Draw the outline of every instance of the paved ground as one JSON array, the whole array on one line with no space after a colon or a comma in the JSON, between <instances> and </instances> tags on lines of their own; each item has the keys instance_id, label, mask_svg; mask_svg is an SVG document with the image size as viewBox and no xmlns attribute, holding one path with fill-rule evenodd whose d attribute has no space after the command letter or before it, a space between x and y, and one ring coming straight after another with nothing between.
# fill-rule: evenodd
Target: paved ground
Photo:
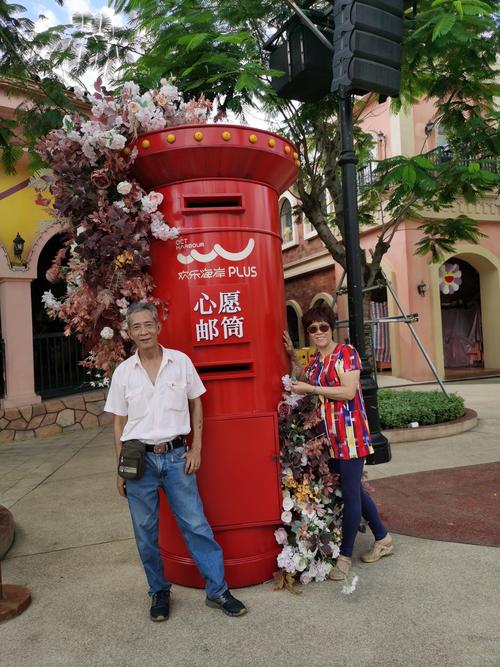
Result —
<instances>
[{"instance_id":1,"label":"paved ground","mask_svg":"<svg viewBox=\"0 0 500 667\"><path fill-rule=\"evenodd\" d=\"M175 586L172 616L168 623L154 624L148 620L144 575L137 557L126 504L116 493L111 431L98 429L51 439L0 446L0 503L11 509L16 522L16 540L3 563L3 582L27 585L32 591L33 603L23 615L0 626L0 664L5 667L36 666L168 665L173 666L277 666L293 664L383 667L467 667L500 665L500 564L499 549L395 536L397 554L374 565L361 565L356 556L369 545L368 535L359 535L355 552L355 570L360 578L356 593L345 597L335 582L308 585L300 597L273 591L270 583L238 591L251 610L247 616L233 620L203 605L203 592ZM392 463L368 469L371 479L419 471L490 462L500 460L499 381L484 380L449 386L466 397L467 406L478 410L481 419L476 430L451 438L394 446Z\"/></svg>"}]
</instances>

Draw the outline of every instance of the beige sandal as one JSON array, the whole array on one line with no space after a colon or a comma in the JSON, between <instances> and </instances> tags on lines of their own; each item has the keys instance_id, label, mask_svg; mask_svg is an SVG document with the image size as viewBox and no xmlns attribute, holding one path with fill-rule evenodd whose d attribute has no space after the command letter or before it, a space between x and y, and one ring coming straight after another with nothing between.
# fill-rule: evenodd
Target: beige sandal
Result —
<instances>
[{"instance_id":1,"label":"beige sandal","mask_svg":"<svg viewBox=\"0 0 500 667\"><path fill-rule=\"evenodd\" d=\"M372 563L376 562L382 558L386 556L392 555L394 551L394 547L391 538L389 542L384 543L381 541L375 541L371 549L366 553L361 556L361 560L366 563Z\"/></svg>"},{"instance_id":2,"label":"beige sandal","mask_svg":"<svg viewBox=\"0 0 500 667\"><path fill-rule=\"evenodd\" d=\"M341 581L346 580L350 570L351 566L351 559L344 556L340 555L337 560L335 565L328 575L330 580L337 581Z\"/></svg>"}]
</instances>

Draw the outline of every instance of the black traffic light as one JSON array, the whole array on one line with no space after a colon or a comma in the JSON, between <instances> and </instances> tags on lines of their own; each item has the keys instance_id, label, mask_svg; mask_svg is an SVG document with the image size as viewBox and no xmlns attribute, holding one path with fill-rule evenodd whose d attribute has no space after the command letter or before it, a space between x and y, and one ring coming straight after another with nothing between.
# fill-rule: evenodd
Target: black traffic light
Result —
<instances>
[{"instance_id":1,"label":"black traffic light","mask_svg":"<svg viewBox=\"0 0 500 667\"><path fill-rule=\"evenodd\" d=\"M331 89L332 75L332 52L308 27L303 24L299 18L294 17L287 22L286 27L280 35L281 39L278 45L272 44L270 59L270 68L285 72L283 76L272 78L271 85L280 97L302 101L317 101L329 93ZM333 26L325 14L309 10L308 15L329 42L333 43Z\"/></svg>"},{"instance_id":2,"label":"black traffic light","mask_svg":"<svg viewBox=\"0 0 500 667\"><path fill-rule=\"evenodd\" d=\"M334 46L332 91L337 92L342 88L346 91L361 95L371 91L389 96L398 96L400 88L404 0L337 0L334 4Z\"/></svg>"}]
</instances>

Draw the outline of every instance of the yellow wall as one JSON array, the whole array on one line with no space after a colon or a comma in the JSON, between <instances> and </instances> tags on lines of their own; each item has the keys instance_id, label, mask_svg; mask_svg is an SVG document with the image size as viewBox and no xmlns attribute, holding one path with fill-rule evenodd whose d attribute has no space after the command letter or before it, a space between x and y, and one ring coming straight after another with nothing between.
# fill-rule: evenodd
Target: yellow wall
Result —
<instances>
[{"instance_id":1,"label":"yellow wall","mask_svg":"<svg viewBox=\"0 0 500 667\"><path fill-rule=\"evenodd\" d=\"M51 218L45 207L35 204L36 194L32 187L28 186L21 190L0 200L0 242L5 248L12 262L16 264L18 260L14 258L13 249L13 240L19 232L25 243L22 261L26 259L33 243L41 230L41 224ZM16 175L9 175L0 170L0 194L29 178L30 174L26 168L18 167Z\"/></svg>"}]
</instances>

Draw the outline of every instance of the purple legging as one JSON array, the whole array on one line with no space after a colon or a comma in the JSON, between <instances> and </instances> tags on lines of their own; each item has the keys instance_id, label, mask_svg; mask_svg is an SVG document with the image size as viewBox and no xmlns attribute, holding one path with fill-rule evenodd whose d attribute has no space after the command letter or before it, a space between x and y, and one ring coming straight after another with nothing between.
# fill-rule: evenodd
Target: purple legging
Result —
<instances>
[{"instance_id":1,"label":"purple legging","mask_svg":"<svg viewBox=\"0 0 500 667\"><path fill-rule=\"evenodd\" d=\"M331 467L334 472L340 475L340 482L343 498L342 542L340 548L340 553L351 559L355 538L361 521L361 515L366 520L376 540L381 540L387 535L387 531L380 519L377 508L371 497L362 487L361 480L365 458L358 458L349 460L333 459Z\"/></svg>"}]
</instances>

